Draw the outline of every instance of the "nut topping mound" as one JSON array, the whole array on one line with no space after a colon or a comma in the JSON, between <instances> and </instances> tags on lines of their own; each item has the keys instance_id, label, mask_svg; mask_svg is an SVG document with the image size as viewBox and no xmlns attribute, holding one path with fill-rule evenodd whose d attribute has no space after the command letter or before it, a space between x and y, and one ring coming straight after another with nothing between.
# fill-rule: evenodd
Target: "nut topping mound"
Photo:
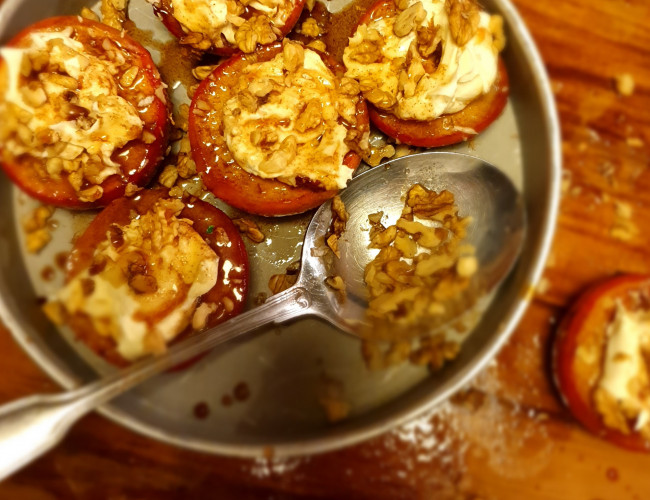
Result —
<instances>
[{"instance_id":1,"label":"nut topping mound","mask_svg":"<svg viewBox=\"0 0 650 500\"><path fill-rule=\"evenodd\" d=\"M338 79L323 61L320 54L297 43L285 39L282 51L269 61L249 65L244 69L233 97L226 102L223 110L224 134L229 149L240 166L245 170L259 177L278 180L293 187L308 182L327 190L344 188L354 170L343 164L346 154L351 151L363 152L368 146L368 132L357 130L357 107L360 101L358 85L351 79Z\"/></svg>"},{"instance_id":2,"label":"nut topping mound","mask_svg":"<svg viewBox=\"0 0 650 500\"><path fill-rule=\"evenodd\" d=\"M185 205L181 200L162 198L146 213L133 217L128 225L111 224L104 239L94 251L90 265L71 279L57 295L54 302L59 304L65 322L70 318L84 318L100 336L112 338L120 355L127 360L134 360L148 354L163 352L169 342L191 325L205 325L206 317L217 305L204 303L197 309L199 299L214 287L218 278L219 259L215 252L193 228L190 220L178 218Z\"/></svg>"},{"instance_id":3,"label":"nut topping mound","mask_svg":"<svg viewBox=\"0 0 650 500\"><path fill-rule=\"evenodd\" d=\"M360 24L345 50L343 58L347 71L346 76L357 80L365 97L377 108L404 120L431 121L443 115L459 112L474 100L490 91L497 78L499 50L503 48L503 31L499 16L493 16L481 11L474 0L421 0L388 0L382 7L382 15L371 16L367 21Z\"/></svg>"},{"instance_id":4,"label":"nut topping mound","mask_svg":"<svg viewBox=\"0 0 650 500\"><path fill-rule=\"evenodd\" d=\"M0 145L3 166L12 179L31 195L53 205L83 208L105 204L123 193L125 186L130 182L141 185L146 182L162 155L167 117L164 89L148 53L138 44L115 30L93 21L75 17L45 20L24 32L6 47L0 48L0 112L3 116L0 126Z\"/></svg>"},{"instance_id":5,"label":"nut topping mound","mask_svg":"<svg viewBox=\"0 0 650 500\"><path fill-rule=\"evenodd\" d=\"M391 341L414 338L430 332L434 326L450 316L451 308L457 307L469 285L478 265L472 245L462 244L470 219L459 217L453 194L447 191L436 193L416 183L407 193L405 208L394 226L385 227L381 223L382 213L371 214L370 247L379 249L379 253L366 267L364 275L369 294L369 304L366 316L369 325L363 333L366 339Z\"/></svg>"},{"instance_id":6,"label":"nut topping mound","mask_svg":"<svg viewBox=\"0 0 650 500\"><path fill-rule=\"evenodd\" d=\"M266 45L282 38L282 29L288 21L296 7L296 3L288 0L147 0L161 11L170 15L180 24L183 34L180 39L182 44L189 45L200 51L205 51L212 48L221 49L234 46L245 53L252 53L259 45Z\"/></svg>"}]
</instances>

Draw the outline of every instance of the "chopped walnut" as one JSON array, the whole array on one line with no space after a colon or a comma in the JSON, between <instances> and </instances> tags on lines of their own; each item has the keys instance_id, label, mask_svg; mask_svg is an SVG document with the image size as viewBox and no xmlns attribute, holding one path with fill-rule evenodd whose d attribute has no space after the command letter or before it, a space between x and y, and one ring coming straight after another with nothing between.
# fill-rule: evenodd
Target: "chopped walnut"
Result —
<instances>
[{"instance_id":1,"label":"chopped walnut","mask_svg":"<svg viewBox=\"0 0 650 500\"><path fill-rule=\"evenodd\" d=\"M192 69L192 74L197 80L201 81L208 77L212 72L216 69L217 65L204 65L202 66L198 66Z\"/></svg>"},{"instance_id":2,"label":"chopped walnut","mask_svg":"<svg viewBox=\"0 0 650 500\"><path fill-rule=\"evenodd\" d=\"M160 174L158 178L158 182L163 186L167 188L172 188L175 184L178 177L178 172L176 166L172 165L167 165Z\"/></svg>"},{"instance_id":3,"label":"chopped walnut","mask_svg":"<svg viewBox=\"0 0 650 500\"><path fill-rule=\"evenodd\" d=\"M480 10L475 0L447 0L445 5L448 16L451 34L458 46L462 47L475 35L478 29L480 18Z\"/></svg>"},{"instance_id":4,"label":"chopped walnut","mask_svg":"<svg viewBox=\"0 0 650 500\"><path fill-rule=\"evenodd\" d=\"M212 46L213 42L209 37L197 32L190 32L178 40L181 45L187 45L192 47L197 50L202 51L206 51Z\"/></svg>"},{"instance_id":5,"label":"chopped walnut","mask_svg":"<svg viewBox=\"0 0 650 500\"><path fill-rule=\"evenodd\" d=\"M323 41L319 39L318 40L314 40L307 44L307 47L314 49L321 52L327 52L327 47L324 41Z\"/></svg>"},{"instance_id":6,"label":"chopped walnut","mask_svg":"<svg viewBox=\"0 0 650 500\"><path fill-rule=\"evenodd\" d=\"M360 85L356 80L351 78L343 77L339 84L339 91L343 94L347 95L354 96L358 95L360 91Z\"/></svg>"},{"instance_id":7,"label":"chopped walnut","mask_svg":"<svg viewBox=\"0 0 650 500\"><path fill-rule=\"evenodd\" d=\"M396 104L397 100L395 95L376 87L364 92L364 97L374 105L381 109L390 109Z\"/></svg>"},{"instance_id":8,"label":"chopped walnut","mask_svg":"<svg viewBox=\"0 0 650 500\"><path fill-rule=\"evenodd\" d=\"M202 330L206 327L209 316L217 310L217 305L213 303L203 302L196 309L193 315L192 320L192 328L194 331L198 331Z\"/></svg>"},{"instance_id":9,"label":"chopped walnut","mask_svg":"<svg viewBox=\"0 0 650 500\"><path fill-rule=\"evenodd\" d=\"M271 43L278 38L272 27L271 22L266 16L258 15L252 17L244 22L235 33L235 41L239 49L246 53L252 53L256 48L258 43L264 45Z\"/></svg>"},{"instance_id":10,"label":"chopped walnut","mask_svg":"<svg viewBox=\"0 0 650 500\"><path fill-rule=\"evenodd\" d=\"M126 16L128 4L128 0L102 0L101 5L102 22L107 25L118 30L122 30L123 24L126 19Z\"/></svg>"},{"instance_id":11,"label":"chopped walnut","mask_svg":"<svg viewBox=\"0 0 650 500\"><path fill-rule=\"evenodd\" d=\"M125 72L124 72L120 79L121 85L126 88L131 87L135 81L139 73L139 70L137 66L134 66Z\"/></svg>"},{"instance_id":12,"label":"chopped walnut","mask_svg":"<svg viewBox=\"0 0 650 500\"><path fill-rule=\"evenodd\" d=\"M438 28L432 21L428 25L419 27L417 31L417 50L422 57L427 58L431 56L439 46L441 39Z\"/></svg>"},{"instance_id":13,"label":"chopped walnut","mask_svg":"<svg viewBox=\"0 0 650 500\"><path fill-rule=\"evenodd\" d=\"M619 94L626 97L633 95L635 87L635 81L633 76L629 73L622 73L615 76L616 89Z\"/></svg>"},{"instance_id":14,"label":"chopped walnut","mask_svg":"<svg viewBox=\"0 0 650 500\"><path fill-rule=\"evenodd\" d=\"M644 142L641 138L637 137L629 137L626 139L626 143L629 147L636 148L640 148L644 146Z\"/></svg>"},{"instance_id":15,"label":"chopped walnut","mask_svg":"<svg viewBox=\"0 0 650 500\"><path fill-rule=\"evenodd\" d=\"M250 240L256 243L260 243L265 240L265 235L261 231L258 225L253 221L247 218L240 218L234 219L232 221L241 233L246 235Z\"/></svg>"},{"instance_id":16,"label":"chopped walnut","mask_svg":"<svg viewBox=\"0 0 650 500\"><path fill-rule=\"evenodd\" d=\"M30 253L37 253L45 247L51 240L50 230L47 223L55 211L54 207L42 205L35 209L32 213L23 223L23 229L25 233L27 251Z\"/></svg>"},{"instance_id":17,"label":"chopped walnut","mask_svg":"<svg viewBox=\"0 0 650 500\"><path fill-rule=\"evenodd\" d=\"M370 296L364 332L368 339L387 340L399 340L416 336L428 332L436 322L443 321L459 308L465 309L473 299L468 290L471 277L476 273L478 265L472 246L459 244L465 236L469 219L458 217L453 195L446 191L436 193L416 184L407 193L405 206L400 219L393 226L385 227L381 224L382 213L369 215L372 226L370 233L371 247L381 249L375 258L366 267L364 276Z\"/></svg>"},{"instance_id":18,"label":"chopped walnut","mask_svg":"<svg viewBox=\"0 0 650 500\"><path fill-rule=\"evenodd\" d=\"M283 55L285 68L290 72L294 72L304 64L304 48L299 44L284 38L283 45Z\"/></svg>"},{"instance_id":19,"label":"chopped walnut","mask_svg":"<svg viewBox=\"0 0 650 500\"><path fill-rule=\"evenodd\" d=\"M298 132L303 133L310 129L314 128L321 124L322 118L321 110L322 108L321 103L314 100L307 103L304 109L300 114L295 124L295 127Z\"/></svg>"},{"instance_id":20,"label":"chopped walnut","mask_svg":"<svg viewBox=\"0 0 650 500\"><path fill-rule=\"evenodd\" d=\"M125 193L123 194L127 197L131 197L132 196L143 189L143 188L136 185L132 183L128 183L125 189Z\"/></svg>"},{"instance_id":21,"label":"chopped walnut","mask_svg":"<svg viewBox=\"0 0 650 500\"><path fill-rule=\"evenodd\" d=\"M299 31L302 34L309 37L314 38L318 37L321 33L321 30L316 20L310 17L305 20L302 25Z\"/></svg>"},{"instance_id":22,"label":"chopped walnut","mask_svg":"<svg viewBox=\"0 0 650 500\"><path fill-rule=\"evenodd\" d=\"M83 7L81 10L80 14L82 18L98 22L99 21L99 17L92 10L87 7Z\"/></svg>"},{"instance_id":23,"label":"chopped walnut","mask_svg":"<svg viewBox=\"0 0 650 500\"><path fill-rule=\"evenodd\" d=\"M42 306L42 310L50 321L56 325L61 326L65 324L66 320L66 313L65 309L61 303L57 301L48 301Z\"/></svg>"},{"instance_id":24,"label":"chopped walnut","mask_svg":"<svg viewBox=\"0 0 650 500\"><path fill-rule=\"evenodd\" d=\"M364 156L364 160L369 166L374 167L379 165L385 159L383 158L390 159L395 155L395 150L394 146L390 144L386 144L378 147L372 145L368 153Z\"/></svg>"},{"instance_id":25,"label":"chopped walnut","mask_svg":"<svg viewBox=\"0 0 650 500\"><path fill-rule=\"evenodd\" d=\"M398 37L402 37L406 36L414 30L426 17L426 12L421 2L417 2L410 6L406 9L399 13L394 22L393 29L394 34Z\"/></svg>"},{"instance_id":26,"label":"chopped walnut","mask_svg":"<svg viewBox=\"0 0 650 500\"><path fill-rule=\"evenodd\" d=\"M323 374L320 381L319 402L326 414L328 421L334 423L343 420L348 417L351 408L349 403L345 400L344 396L343 383L340 381Z\"/></svg>"},{"instance_id":27,"label":"chopped walnut","mask_svg":"<svg viewBox=\"0 0 650 500\"><path fill-rule=\"evenodd\" d=\"M297 275L293 274L277 274L272 276L269 280L268 286L272 294L274 295L286 290L295 284L297 280Z\"/></svg>"},{"instance_id":28,"label":"chopped walnut","mask_svg":"<svg viewBox=\"0 0 650 500\"><path fill-rule=\"evenodd\" d=\"M443 333L428 337L424 337L420 339L420 347L411 353L410 357L410 361L417 365L428 365L432 371L437 371L441 369L446 361L450 361L456 358L461 350L459 342L447 341Z\"/></svg>"}]
</instances>

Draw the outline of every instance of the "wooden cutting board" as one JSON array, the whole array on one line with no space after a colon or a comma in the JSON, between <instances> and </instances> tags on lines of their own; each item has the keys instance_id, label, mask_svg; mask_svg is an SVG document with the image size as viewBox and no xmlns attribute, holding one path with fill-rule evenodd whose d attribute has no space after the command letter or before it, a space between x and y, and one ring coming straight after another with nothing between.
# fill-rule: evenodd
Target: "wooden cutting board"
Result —
<instances>
[{"instance_id":1,"label":"wooden cutting board","mask_svg":"<svg viewBox=\"0 0 650 500\"><path fill-rule=\"evenodd\" d=\"M428 417L372 441L338 452L296 461L245 461L202 455L174 448L138 436L94 414L82 420L58 448L0 485L0 500L99 499L282 499L305 498L361 499L491 499L644 500L650 498L650 456L621 450L582 431L562 407L551 385L547 365L549 341L566 305L588 284L620 272L650 273L650 194L650 3L646 0L564 0L560 2L515 1L539 46L551 77L562 123L566 177L556 239L543 280L534 301L508 345L503 349L496 362L473 382L472 388ZM38 392L57 391L57 387L19 350L7 331L0 327L0 403ZM614 76L630 72L637 84L631 97L620 97L614 89Z\"/></svg>"}]
</instances>

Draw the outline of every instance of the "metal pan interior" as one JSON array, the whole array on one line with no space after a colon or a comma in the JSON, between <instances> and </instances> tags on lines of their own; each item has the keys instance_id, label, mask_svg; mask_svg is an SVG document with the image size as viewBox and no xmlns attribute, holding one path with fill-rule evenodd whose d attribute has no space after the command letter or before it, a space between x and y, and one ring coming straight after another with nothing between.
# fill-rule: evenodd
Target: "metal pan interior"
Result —
<instances>
[{"instance_id":1,"label":"metal pan interior","mask_svg":"<svg viewBox=\"0 0 650 500\"><path fill-rule=\"evenodd\" d=\"M425 369L406 364L381 372L367 371L357 341L341 335L317 320L306 320L280 328L270 328L250 340L216 350L186 371L162 375L99 409L102 414L134 430L169 443L206 452L242 456L259 456L271 445L276 456L320 453L370 438L433 407L463 385L489 361L514 328L532 295L533 285L540 276L553 233L559 193L560 159L559 127L548 79L533 41L512 5L506 0L485 1L486 9L504 15L508 44L504 54L511 82L511 98L503 116L472 142L442 149L476 155L500 167L525 194L528 219L528 236L518 265L499 291L486 314L465 340L460 357L434 376ZM20 221L36 205L2 177L0 181L0 207L6 217L0 218L0 314L18 342L44 370L65 387L77 385L111 369L73 340L69 332L56 332L41 312L36 299L50 293L61 283L61 276L50 283L40 279L41 269L52 264L57 253L68 250L72 236L84 228L93 214L72 214L58 209L54 217L59 224L52 243L39 256L25 255ZM252 266L252 296L267 290L266 283L272 274L280 273L300 255L302 236L310 215L259 221L268 238L263 244L249 247ZM5 42L26 25L51 15L77 14L82 6L94 3L71 0L6 0L0 9L0 42ZM349 419L336 425L328 424L318 403L319 386L324 375L341 381L353 411ZM130 17L163 42L170 37L143 0L131 0ZM241 383L247 384L251 395L244 401L223 407L221 399ZM192 410L198 402L208 403L210 417L197 421ZM187 98L181 87L173 93L177 102Z\"/></svg>"}]
</instances>

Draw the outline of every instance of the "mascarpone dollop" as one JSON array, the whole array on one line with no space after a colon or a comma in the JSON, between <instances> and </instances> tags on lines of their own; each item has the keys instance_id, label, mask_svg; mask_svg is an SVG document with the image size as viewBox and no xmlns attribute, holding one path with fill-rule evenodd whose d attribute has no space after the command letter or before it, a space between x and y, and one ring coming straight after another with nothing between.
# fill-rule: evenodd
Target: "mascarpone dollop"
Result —
<instances>
[{"instance_id":1,"label":"mascarpone dollop","mask_svg":"<svg viewBox=\"0 0 650 500\"><path fill-rule=\"evenodd\" d=\"M607 328L603 367L596 391L596 405L606 424L627 433L629 431L626 420L635 421L635 430L641 431L650 436L650 429L648 425L650 418L650 375L645 359L650 353L650 312L642 310L630 311L618 302L613 321Z\"/></svg>"},{"instance_id":2,"label":"mascarpone dollop","mask_svg":"<svg viewBox=\"0 0 650 500\"><path fill-rule=\"evenodd\" d=\"M343 60L347 69L346 76L357 79L367 98L379 108L388 110L399 118L425 121L461 111L474 100L489 91L496 80L498 69L498 56L502 35L497 37L495 33L501 29L501 19L483 12L478 13L476 33L460 46L453 32L447 3L451 0L411 0L407 7L418 13L412 28L406 35L397 36L395 32L403 34L405 29L396 28L399 12L394 16L381 17L359 26L344 52Z\"/></svg>"},{"instance_id":3,"label":"mascarpone dollop","mask_svg":"<svg viewBox=\"0 0 650 500\"><path fill-rule=\"evenodd\" d=\"M82 315L89 318L96 333L103 336L110 336L115 341L119 354L127 360L135 360L147 354L163 352L165 346L192 323L199 299L216 285L220 260L216 253L192 227L191 221L179 217L184 205L182 201L175 199L158 201L150 211L132 220L127 226L112 226L105 239L95 250L92 265L75 276L54 298L62 305L67 315Z\"/></svg>"},{"instance_id":4,"label":"mascarpone dollop","mask_svg":"<svg viewBox=\"0 0 650 500\"><path fill-rule=\"evenodd\" d=\"M84 152L100 156L104 168L92 179L98 185L109 176L119 173L119 164L110 159L115 150L140 137L143 130L143 123L136 108L128 101L119 95L115 64L90 54L81 43L73 38L75 30L68 28L62 31L32 33L29 37L30 46L22 48L6 47L0 48L0 54L6 66L6 83L3 107L8 103L15 105L23 112L32 115L27 125L36 138L50 131L55 133L60 152L56 156L66 160L74 160ZM22 82L21 76L28 58L30 62L43 55L47 55L45 67L38 72L38 80L43 86L32 88ZM15 154L26 154L40 158L48 158L54 156L51 152L10 139L9 149ZM69 109L61 104L65 101L72 101L81 115L70 120L64 113Z\"/></svg>"},{"instance_id":5,"label":"mascarpone dollop","mask_svg":"<svg viewBox=\"0 0 650 500\"><path fill-rule=\"evenodd\" d=\"M356 110L358 95L344 93L340 81L325 64L318 53L293 42L286 41L283 51L270 60L248 66L242 74L242 90L226 102L223 115L224 135L229 149L238 164L249 173L266 179L277 179L294 187L301 180L313 181L326 189L344 188L354 171L343 163L346 155L352 148L352 142L367 147L367 132L361 137L348 142L349 130L356 125Z\"/></svg>"}]
</instances>

